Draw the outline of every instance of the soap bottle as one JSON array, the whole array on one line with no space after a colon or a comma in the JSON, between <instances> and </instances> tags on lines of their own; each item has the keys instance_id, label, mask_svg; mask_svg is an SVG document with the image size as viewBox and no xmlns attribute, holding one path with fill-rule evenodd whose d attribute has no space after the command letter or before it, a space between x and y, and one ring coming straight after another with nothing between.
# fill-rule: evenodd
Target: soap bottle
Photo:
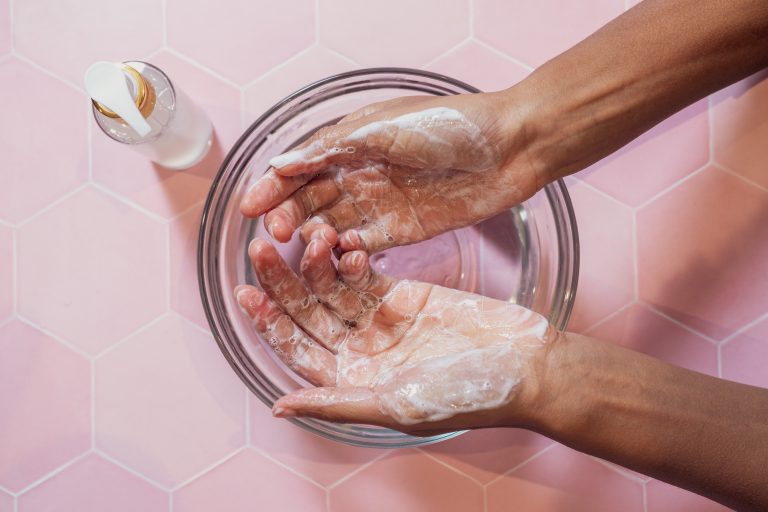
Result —
<instances>
[{"instance_id":1,"label":"soap bottle","mask_svg":"<svg viewBox=\"0 0 768 512\"><path fill-rule=\"evenodd\" d=\"M98 125L109 137L130 147L163 167L180 170L193 166L204 158L211 146L213 131L211 122L203 111L182 91L173 85L163 71L148 63L133 61L123 63L97 62L86 71L85 78L86 90L92 99L93 113Z\"/></svg>"}]
</instances>

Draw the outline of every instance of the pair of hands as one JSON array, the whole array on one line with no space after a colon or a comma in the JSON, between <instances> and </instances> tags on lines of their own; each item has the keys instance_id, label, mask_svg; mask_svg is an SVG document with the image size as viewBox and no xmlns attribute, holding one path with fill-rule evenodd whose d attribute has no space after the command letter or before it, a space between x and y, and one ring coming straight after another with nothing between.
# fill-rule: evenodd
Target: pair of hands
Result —
<instances>
[{"instance_id":1,"label":"pair of hands","mask_svg":"<svg viewBox=\"0 0 768 512\"><path fill-rule=\"evenodd\" d=\"M248 251L261 287L241 286L236 289L237 300L257 330L287 365L318 387L294 392L278 400L272 412L277 416L310 416L334 421L373 424L425 435L448 430L517 424L524 421L525 410L536 397L537 380L548 343L558 335L543 317L520 306L426 283L393 279L373 272L367 255L397 245L414 243L489 218L530 197L545 184L526 155L524 116L503 104L508 98L498 94L476 94L438 98L408 97L371 105L316 133L299 148L271 160L272 168L245 194L240 208L245 217L263 216L268 232L278 241L286 243L297 229L307 245L301 264L302 279L291 270L267 240L253 240ZM333 262L333 247L341 253L337 268Z\"/></svg>"}]
</instances>

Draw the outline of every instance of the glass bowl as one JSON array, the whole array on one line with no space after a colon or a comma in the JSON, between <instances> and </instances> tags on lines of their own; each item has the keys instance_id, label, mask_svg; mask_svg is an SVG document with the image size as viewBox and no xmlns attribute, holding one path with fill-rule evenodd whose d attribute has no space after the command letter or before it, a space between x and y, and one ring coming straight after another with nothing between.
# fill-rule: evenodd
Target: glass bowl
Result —
<instances>
[{"instance_id":1,"label":"glass bowl","mask_svg":"<svg viewBox=\"0 0 768 512\"><path fill-rule=\"evenodd\" d=\"M237 207L244 192L267 170L269 159L300 143L316 130L367 104L406 95L443 95L479 92L476 88L442 75L410 69L382 68L354 71L323 79L296 92L274 106L249 127L227 155L213 183L202 217L198 251L199 284L203 303L212 332L224 355L234 370L253 393L269 407L286 392L309 385L277 359L268 345L255 332L236 304L232 289L240 283L256 283L247 255L247 243L255 236L268 237L259 219L245 219ZM477 225L444 234L419 244L391 249L372 257L375 268L391 275L421 280L477 293L526 306L544 315L557 327L565 329L572 308L578 275L578 245L576 225L569 197L563 182L554 182L521 205ZM362 425L336 424L318 420L300 418L289 420L310 432L344 443L370 447L397 447L423 445L454 437L462 432L425 437L414 437L392 430ZM295 237L289 244L275 244L286 260L296 269L303 250L302 242Z\"/></svg>"}]
</instances>

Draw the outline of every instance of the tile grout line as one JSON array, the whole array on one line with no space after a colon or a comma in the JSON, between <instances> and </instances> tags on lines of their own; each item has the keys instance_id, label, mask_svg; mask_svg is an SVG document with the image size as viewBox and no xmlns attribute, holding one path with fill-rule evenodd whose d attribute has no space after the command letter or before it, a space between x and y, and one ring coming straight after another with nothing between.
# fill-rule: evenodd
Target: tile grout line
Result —
<instances>
[{"instance_id":1,"label":"tile grout line","mask_svg":"<svg viewBox=\"0 0 768 512\"><path fill-rule=\"evenodd\" d=\"M15 46L15 0L9 0L9 7L8 11L9 19L9 33L10 37L11 49L10 55L15 55L16 51Z\"/></svg>"},{"instance_id":2,"label":"tile grout line","mask_svg":"<svg viewBox=\"0 0 768 512\"><path fill-rule=\"evenodd\" d=\"M469 35L470 39L475 37L475 0L469 0L469 11L468 15L469 27Z\"/></svg>"},{"instance_id":3,"label":"tile grout line","mask_svg":"<svg viewBox=\"0 0 768 512\"><path fill-rule=\"evenodd\" d=\"M436 457L420 448L417 447L416 450L431 460L445 467L453 472L466 478L473 482L482 487L483 483L471 476L463 472L459 469Z\"/></svg>"},{"instance_id":4,"label":"tile grout line","mask_svg":"<svg viewBox=\"0 0 768 512\"><path fill-rule=\"evenodd\" d=\"M713 344L717 346L720 342L713 338L689 326L665 313L653 305L642 301L638 302L642 304L649 308L653 312L689 332L703 338Z\"/></svg>"},{"instance_id":5,"label":"tile grout line","mask_svg":"<svg viewBox=\"0 0 768 512\"><path fill-rule=\"evenodd\" d=\"M294 61L307 54L311 50L315 48L319 48L320 46L316 44L312 44L287 58L252 80L241 86L241 90L244 92L258 82L289 65Z\"/></svg>"},{"instance_id":6,"label":"tile grout line","mask_svg":"<svg viewBox=\"0 0 768 512\"><path fill-rule=\"evenodd\" d=\"M624 467L614 463L605 460L595 456L588 455L589 458L625 478L638 483L643 484L651 479L648 477L643 477L635 475L631 473Z\"/></svg>"},{"instance_id":7,"label":"tile grout line","mask_svg":"<svg viewBox=\"0 0 768 512\"><path fill-rule=\"evenodd\" d=\"M768 192L768 188L744 176L739 174L731 169L716 162L712 162L712 166L719 170L739 179L744 182L757 188L760 190Z\"/></svg>"},{"instance_id":8,"label":"tile grout line","mask_svg":"<svg viewBox=\"0 0 768 512\"><path fill-rule=\"evenodd\" d=\"M245 430L245 446L248 447L252 446L251 441L251 433L250 400L250 391L247 386L243 386L244 392L244 408Z\"/></svg>"},{"instance_id":9,"label":"tile grout line","mask_svg":"<svg viewBox=\"0 0 768 512\"><path fill-rule=\"evenodd\" d=\"M175 485L168 488L170 493L175 493L184 487L201 478L213 470L224 464L231 459L248 449L244 446L239 446L231 452L215 461L211 464Z\"/></svg>"},{"instance_id":10,"label":"tile grout line","mask_svg":"<svg viewBox=\"0 0 768 512\"><path fill-rule=\"evenodd\" d=\"M607 200L624 209L629 209L627 210L633 211L638 208L627 204L616 198L604 191L599 188L588 182L584 179L574 175L572 175L576 181L572 185L578 185L582 186L606 199Z\"/></svg>"},{"instance_id":11,"label":"tile grout line","mask_svg":"<svg viewBox=\"0 0 768 512\"><path fill-rule=\"evenodd\" d=\"M716 346L716 353L717 373L717 377L722 379L723 377L722 364L722 350L723 346L720 344Z\"/></svg>"},{"instance_id":12,"label":"tile grout line","mask_svg":"<svg viewBox=\"0 0 768 512\"><path fill-rule=\"evenodd\" d=\"M14 53L12 54L16 59L21 61L41 72L55 79L72 88L81 94L85 94L84 88L69 80L60 76L35 62L22 54Z\"/></svg>"},{"instance_id":13,"label":"tile grout line","mask_svg":"<svg viewBox=\"0 0 768 512\"><path fill-rule=\"evenodd\" d=\"M52 339L61 345L65 347L89 361L93 360L93 356L81 349L65 338L46 328L41 326L23 315L18 314L14 317L19 321L39 331Z\"/></svg>"},{"instance_id":14,"label":"tile grout line","mask_svg":"<svg viewBox=\"0 0 768 512\"><path fill-rule=\"evenodd\" d=\"M12 274L13 272L12 281L12 318L18 315L18 297L19 293L18 272L18 232L16 228L11 228L12 254Z\"/></svg>"},{"instance_id":15,"label":"tile grout line","mask_svg":"<svg viewBox=\"0 0 768 512\"><path fill-rule=\"evenodd\" d=\"M351 58L331 48L326 47L319 45L318 47L336 56L337 57L347 61L351 65L359 67L362 67L358 62Z\"/></svg>"},{"instance_id":16,"label":"tile grout line","mask_svg":"<svg viewBox=\"0 0 768 512\"><path fill-rule=\"evenodd\" d=\"M232 87L236 89L241 89L241 86L235 82L194 59L170 46L164 48L166 52L205 72Z\"/></svg>"},{"instance_id":17,"label":"tile grout line","mask_svg":"<svg viewBox=\"0 0 768 512\"><path fill-rule=\"evenodd\" d=\"M633 306L640 303L638 301L634 300L626 304L604 317L594 323L586 328L581 330L582 335L591 336L591 332L596 329L615 318Z\"/></svg>"},{"instance_id":18,"label":"tile grout line","mask_svg":"<svg viewBox=\"0 0 768 512\"><path fill-rule=\"evenodd\" d=\"M167 43L167 0L161 0L161 16L162 30L161 37L163 48L167 48L168 44Z\"/></svg>"},{"instance_id":19,"label":"tile grout line","mask_svg":"<svg viewBox=\"0 0 768 512\"><path fill-rule=\"evenodd\" d=\"M165 242L165 269L166 273L165 286L166 312L172 312L171 285L172 285L171 272L171 223L169 222L164 226Z\"/></svg>"},{"instance_id":20,"label":"tile grout line","mask_svg":"<svg viewBox=\"0 0 768 512\"><path fill-rule=\"evenodd\" d=\"M91 120L91 108L86 108L86 129L87 169L88 183L93 183L93 153L92 149L93 139L93 123ZM87 104L92 104L89 100Z\"/></svg>"},{"instance_id":21,"label":"tile grout line","mask_svg":"<svg viewBox=\"0 0 768 512\"><path fill-rule=\"evenodd\" d=\"M643 202L633 208L636 211L641 210L653 202L666 195L687 181L698 175L711 166L711 162L708 160L704 165L676 181L666 188L658 192Z\"/></svg>"},{"instance_id":22,"label":"tile grout line","mask_svg":"<svg viewBox=\"0 0 768 512\"><path fill-rule=\"evenodd\" d=\"M639 301L639 258L638 251L639 247L638 243L637 226L637 210L631 210L631 225L633 269L634 277L633 281L634 287L634 300Z\"/></svg>"},{"instance_id":23,"label":"tile grout line","mask_svg":"<svg viewBox=\"0 0 768 512\"><path fill-rule=\"evenodd\" d=\"M246 97L245 99L246 94L244 89L239 90L240 116L241 130L245 131L247 127L246 124Z\"/></svg>"},{"instance_id":24,"label":"tile grout line","mask_svg":"<svg viewBox=\"0 0 768 512\"><path fill-rule=\"evenodd\" d=\"M170 222L169 220L154 212L115 192L103 185L97 182L94 182L87 185L107 195L134 210L145 215L151 219L161 224L165 224Z\"/></svg>"},{"instance_id":25,"label":"tile grout line","mask_svg":"<svg viewBox=\"0 0 768 512\"><path fill-rule=\"evenodd\" d=\"M496 55L504 59L514 63L522 67L530 72L534 71L536 68L533 66L505 53L497 48L473 36L472 41L482 47L490 51Z\"/></svg>"},{"instance_id":26,"label":"tile grout line","mask_svg":"<svg viewBox=\"0 0 768 512\"><path fill-rule=\"evenodd\" d=\"M326 489L326 487L319 482L299 471L287 465L275 458L270 454L261 448L256 446L252 446L244 449L251 450L270 461L296 475L318 487L322 489Z\"/></svg>"},{"instance_id":27,"label":"tile grout line","mask_svg":"<svg viewBox=\"0 0 768 512\"><path fill-rule=\"evenodd\" d=\"M320 0L315 0L314 4L315 16L315 21L314 25L315 33L315 44L318 45L320 44Z\"/></svg>"},{"instance_id":28,"label":"tile grout line","mask_svg":"<svg viewBox=\"0 0 768 512\"><path fill-rule=\"evenodd\" d=\"M719 346L724 346L732 340L745 332L763 321L768 319L768 312L760 315L737 329L731 334L719 341Z\"/></svg>"},{"instance_id":29,"label":"tile grout line","mask_svg":"<svg viewBox=\"0 0 768 512\"><path fill-rule=\"evenodd\" d=\"M16 223L16 227L20 228L28 224L72 197L89 186L89 182L86 182L81 184L50 202L45 206L24 219Z\"/></svg>"},{"instance_id":30,"label":"tile grout line","mask_svg":"<svg viewBox=\"0 0 768 512\"><path fill-rule=\"evenodd\" d=\"M471 41L471 37L466 37L457 43L420 66L421 69L425 69L432 65L444 57L448 55L452 52L460 48Z\"/></svg>"},{"instance_id":31,"label":"tile grout line","mask_svg":"<svg viewBox=\"0 0 768 512\"><path fill-rule=\"evenodd\" d=\"M96 376L96 360L92 359L90 362L90 369L91 373L90 378L90 389L91 395L90 399L91 411L90 425L91 431L91 450L96 450Z\"/></svg>"},{"instance_id":32,"label":"tile grout line","mask_svg":"<svg viewBox=\"0 0 768 512\"><path fill-rule=\"evenodd\" d=\"M91 356L95 360L100 359L128 341L130 339L140 334L156 325L166 318L170 316L170 312L164 312L143 325L130 332L107 347Z\"/></svg>"},{"instance_id":33,"label":"tile grout line","mask_svg":"<svg viewBox=\"0 0 768 512\"><path fill-rule=\"evenodd\" d=\"M648 512L647 493L647 487L648 481L641 483L642 491L642 498L643 512Z\"/></svg>"},{"instance_id":34,"label":"tile grout line","mask_svg":"<svg viewBox=\"0 0 768 512\"><path fill-rule=\"evenodd\" d=\"M483 488L486 489L491 485L521 468L543 455L554 448L556 446L560 443L554 442L553 443L509 469L483 485Z\"/></svg>"},{"instance_id":35,"label":"tile grout line","mask_svg":"<svg viewBox=\"0 0 768 512\"><path fill-rule=\"evenodd\" d=\"M82 453L67 461L26 486L14 494L17 497L28 492L38 486L61 473L94 452L89 449Z\"/></svg>"},{"instance_id":36,"label":"tile grout line","mask_svg":"<svg viewBox=\"0 0 768 512\"><path fill-rule=\"evenodd\" d=\"M329 488L324 488L325 496L326 512L331 512L330 492Z\"/></svg>"},{"instance_id":37,"label":"tile grout line","mask_svg":"<svg viewBox=\"0 0 768 512\"><path fill-rule=\"evenodd\" d=\"M120 461L106 452L96 447L92 452L99 457L113 464L131 474L138 477L142 480L151 485L167 493L169 493L171 489L168 487L153 480L147 476Z\"/></svg>"},{"instance_id":38,"label":"tile grout line","mask_svg":"<svg viewBox=\"0 0 768 512\"><path fill-rule=\"evenodd\" d=\"M327 486L328 490L330 491L334 489L351 478L353 477L391 453L392 453L392 449L385 449L382 454L378 455L369 461L356 468L356 469L332 483Z\"/></svg>"},{"instance_id":39,"label":"tile grout line","mask_svg":"<svg viewBox=\"0 0 768 512\"><path fill-rule=\"evenodd\" d=\"M707 110L708 132L708 139L709 159L710 163L715 163L714 146L714 124L713 99L711 93L707 98Z\"/></svg>"}]
</instances>

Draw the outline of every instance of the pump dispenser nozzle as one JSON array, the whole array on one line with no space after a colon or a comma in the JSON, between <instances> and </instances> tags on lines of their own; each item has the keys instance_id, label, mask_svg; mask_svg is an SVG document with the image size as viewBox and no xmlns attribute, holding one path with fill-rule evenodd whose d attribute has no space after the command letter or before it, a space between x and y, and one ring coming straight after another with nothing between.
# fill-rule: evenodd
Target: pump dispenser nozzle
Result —
<instances>
[{"instance_id":1,"label":"pump dispenser nozzle","mask_svg":"<svg viewBox=\"0 0 768 512\"><path fill-rule=\"evenodd\" d=\"M85 73L85 87L87 92L92 99L113 112L122 119L142 137L150 133L151 127L140 111L131 92L131 84L136 92L139 87L136 78L125 72L123 63L101 62L94 63Z\"/></svg>"}]
</instances>

